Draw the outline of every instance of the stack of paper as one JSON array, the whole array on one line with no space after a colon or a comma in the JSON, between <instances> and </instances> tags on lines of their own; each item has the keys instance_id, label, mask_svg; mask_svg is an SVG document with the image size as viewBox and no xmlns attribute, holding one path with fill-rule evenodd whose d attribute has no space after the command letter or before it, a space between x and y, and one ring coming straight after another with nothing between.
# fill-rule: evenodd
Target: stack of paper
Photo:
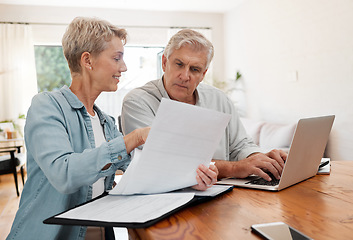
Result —
<instances>
[{"instance_id":1,"label":"stack of paper","mask_svg":"<svg viewBox=\"0 0 353 240\"><path fill-rule=\"evenodd\" d=\"M200 164L208 166L230 119L230 115L166 99L162 100L143 150L135 150L134 157L126 172L122 176L116 187L110 191L109 196L104 196L70 210L47 219L43 222L49 224L102 226L147 227L164 217L174 212L193 201L201 201L201 198L210 198L232 189L228 186L214 186L205 191L197 191L193 189L183 189L197 184L196 177L196 170Z\"/></svg>"},{"instance_id":2,"label":"stack of paper","mask_svg":"<svg viewBox=\"0 0 353 240\"><path fill-rule=\"evenodd\" d=\"M197 184L196 179L196 170L201 163L208 167L230 119L230 115L223 113L163 98L153 123L148 137L142 151L135 150L134 158L118 184L110 193L127 195L134 194L149 194L166 192L191 186Z\"/></svg>"}]
</instances>

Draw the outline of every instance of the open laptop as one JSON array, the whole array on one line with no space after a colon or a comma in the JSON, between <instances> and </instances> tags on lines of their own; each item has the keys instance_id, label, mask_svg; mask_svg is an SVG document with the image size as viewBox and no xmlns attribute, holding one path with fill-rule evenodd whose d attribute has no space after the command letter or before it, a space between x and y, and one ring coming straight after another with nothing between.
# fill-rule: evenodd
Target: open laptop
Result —
<instances>
[{"instance_id":1,"label":"open laptop","mask_svg":"<svg viewBox=\"0 0 353 240\"><path fill-rule=\"evenodd\" d=\"M229 178L220 180L218 184L228 184L241 187L261 189L263 190L278 191L288 187L316 175L320 163L325 149L335 116L331 115L332 116L327 116L302 119L299 120L294 134L288 156L284 166L281 178L277 185L261 185L261 179L257 176L253 176L243 179Z\"/></svg>"}]
</instances>

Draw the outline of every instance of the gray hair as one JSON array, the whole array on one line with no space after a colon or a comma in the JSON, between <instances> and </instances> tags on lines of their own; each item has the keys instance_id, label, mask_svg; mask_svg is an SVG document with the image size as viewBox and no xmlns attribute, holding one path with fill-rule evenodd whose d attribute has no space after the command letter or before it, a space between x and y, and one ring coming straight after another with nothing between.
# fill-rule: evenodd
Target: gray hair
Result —
<instances>
[{"instance_id":1,"label":"gray hair","mask_svg":"<svg viewBox=\"0 0 353 240\"><path fill-rule=\"evenodd\" d=\"M126 44L127 34L126 29L121 29L104 20L101 20L96 18L76 17L68 26L63 36L62 40L62 44L64 55L67 60L69 67L72 72L81 72L80 60L82 53L87 52L91 53L93 55L97 55L106 49L107 43L111 41L114 36L119 37L122 41L124 45Z\"/></svg>"},{"instance_id":2,"label":"gray hair","mask_svg":"<svg viewBox=\"0 0 353 240\"><path fill-rule=\"evenodd\" d=\"M208 68L211 61L214 55L214 48L212 44L205 36L198 32L190 29L183 29L176 33L169 41L164 51L164 55L168 60L173 51L179 49L184 46L187 45L191 46L194 49L198 51L205 51L208 53L207 57L207 61L206 68Z\"/></svg>"}]
</instances>

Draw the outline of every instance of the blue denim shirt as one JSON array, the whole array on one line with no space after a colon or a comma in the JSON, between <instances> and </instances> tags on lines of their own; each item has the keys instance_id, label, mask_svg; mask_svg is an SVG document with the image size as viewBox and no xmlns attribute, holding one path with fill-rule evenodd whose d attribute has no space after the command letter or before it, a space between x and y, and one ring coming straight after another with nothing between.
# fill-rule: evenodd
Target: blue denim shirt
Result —
<instances>
[{"instance_id":1,"label":"blue denim shirt","mask_svg":"<svg viewBox=\"0 0 353 240\"><path fill-rule=\"evenodd\" d=\"M114 119L100 111L95 105L94 109L98 114L107 141L99 147L95 148L94 136L90 118L82 102L65 86L58 91L41 93L33 98L32 103L27 115L25 130L25 139L27 154L27 171L28 177L23 190L18 211L7 239L84 239L86 227L74 226L49 225L43 224L43 220L89 200L92 198L92 184L102 177L106 177L105 184L106 190L111 189L116 169L126 169L130 162L130 158L126 151L124 140L117 128ZM112 163L108 169L102 170L103 166Z\"/></svg>"}]
</instances>

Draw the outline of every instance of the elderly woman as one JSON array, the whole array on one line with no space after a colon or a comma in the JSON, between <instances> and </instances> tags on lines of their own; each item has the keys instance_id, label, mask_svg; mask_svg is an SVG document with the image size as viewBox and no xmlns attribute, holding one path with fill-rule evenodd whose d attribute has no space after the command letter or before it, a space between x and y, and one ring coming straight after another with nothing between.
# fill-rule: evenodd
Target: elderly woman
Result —
<instances>
[{"instance_id":1,"label":"elderly woman","mask_svg":"<svg viewBox=\"0 0 353 240\"><path fill-rule=\"evenodd\" d=\"M63 50L71 72L72 82L70 87L65 86L58 91L41 93L34 97L27 115L27 120L25 128L25 138L27 150L28 174L28 179L23 190L20 205L11 230L8 239L84 239L87 227L76 227L55 225L51 226L42 224L44 219L80 204L112 188L116 171L127 167L130 161L129 154L134 148L144 143L149 132L149 128L140 129L123 137L116 127L114 119L101 111L94 103L102 91L116 91L121 73L127 70L126 66L123 60L124 46L127 34L125 30L116 27L107 22L95 19L81 18L75 18L68 27L62 41Z\"/></svg>"},{"instance_id":2,"label":"elderly woman","mask_svg":"<svg viewBox=\"0 0 353 240\"><path fill-rule=\"evenodd\" d=\"M10 233L7 239L85 239L87 227L81 226L71 226L49 225L42 224L44 219L85 202L113 187L115 172L119 169L125 170L130 162L129 154L132 150L145 142L149 131L149 127L137 129L125 136L121 135L115 124L115 120L101 111L94 103L102 91L116 91L121 73L127 70L123 57L127 33L124 29L120 29L105 21L88 18L75 18L68 27L63 37L62 43L64 54L67 60L71 73L72 82L70 87L65 86L58 91L41 93L34 97L27 115L27 120L25 128L25 138L27 150L28 178L23 190L19 208ZM204 179L194 188L204 190L209 179L216 180L216 174L203 173L198 171L198 177Z\"/></svg>"}]
</instances>

